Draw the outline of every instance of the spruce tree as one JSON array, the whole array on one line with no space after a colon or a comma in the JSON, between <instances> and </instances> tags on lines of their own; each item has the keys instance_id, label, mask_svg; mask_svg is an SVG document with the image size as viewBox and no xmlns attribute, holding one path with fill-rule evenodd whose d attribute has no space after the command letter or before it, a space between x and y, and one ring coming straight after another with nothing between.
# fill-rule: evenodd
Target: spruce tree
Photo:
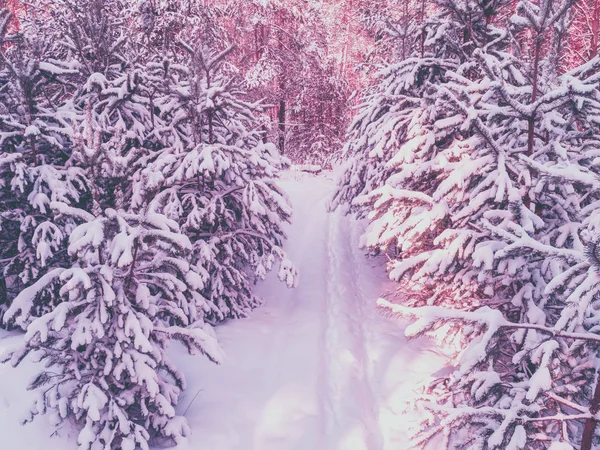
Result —
<instances>
[{"instance_id":1,"label":"spruce tree","mask_svg":"<svg viewBox=\"0 0 600 450\"><path fill-rule=\"evenodd\" d=\"M204 321L204 312L209 307L200 292L209 275L189 265L186 255L193 249L190 240L181 233L176 223L157 213L133 214L108 208L98 217L59 202L51 205L59 218L68 218L81 223L70 235L68 252L78 261L70 268L59 268L52 270L18 295L5 315L7 321L28 322L37 295L58 296L61 301L51 312L31 321L27 328L24 347L10 355L10 362L16 365L31 353L46 366L31 382L28 388L38 390L39 394L28 421L38 414L52 413L57 425L66 420L74 420L82 426L77 441L80 449L147 449L150 440L178 440L190 433L185 418L176 415L175 407L185 384L183 376L165 355L166 347L173 340L181 341L190 351L199 351L215 362L221 362L222 352L210 327Z\"/></svg>"},{"instance_id":2,"label":"spruce tree","mask_svg":"<svg viewBox=\"0 0 600 450\"><path fill-rule=\"evenodd\" d=\"M217 53L190 41L179 40L178 47L171 55L173 61L166 59L153 65L158 95L155 104L164 123L168 144L139 175L141 189L134 198L134 203L151 197L150 207L176 220L194 244L192 262L211 275L202 294L211 301L212 310L206 313L214 321L243 316L260 301L251 291L255 279L262 279L277 263L279 277L291 287L295 284L296 272L281 248L285 235L281 225L291 218L291 208L283 192L273 180L287 163L273 145L262 141L256 116L261 105L245 102L235 80L224 68L226 58L232 47Z\"/></svg>"}]
</instances>

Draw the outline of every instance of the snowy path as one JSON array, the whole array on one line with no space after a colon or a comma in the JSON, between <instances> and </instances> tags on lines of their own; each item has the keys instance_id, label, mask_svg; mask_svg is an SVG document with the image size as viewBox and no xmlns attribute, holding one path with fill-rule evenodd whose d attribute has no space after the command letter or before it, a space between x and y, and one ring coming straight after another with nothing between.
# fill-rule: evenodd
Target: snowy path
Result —
<instances>
[{"instance_id":1,"label":"snowy path","mask_svg":"<svg viewBox=\"0 0 600 450\"><path fill-rule=\"evenodd\" d=\"M418 383L442 366L443 358L429 351L424 342L407 342L398 321L381 316L374 306L376 298L391 287L379 262L365 258L357 246L360 231L356 223L338 212L327 214L326 207L335 183L326 174L316 177L302 175L300 180L286 179L281 183L293 202L295 210L286 250L301 272L297 289L289 290L272 277L259 286L259 292L266 300L266 304L252 313L251 318L231 322L216 329L228 359L221 367L182 356L189 382L188 395L181 406L194 430L189 442L176 448L183 450L401 450L407 448L407 433L412 417L403 411L406 400Z\"/></svg>"},{"instance_id":2,"label":"snowy path","mask_svg":"<svg viewBox=\"0 0 600 450\"><path fill-rule=\"evenodd\" d=\"M256 287L267 302L247 319L232 321L217 328L219 339L227 355L225 363L218 367L199 356L191 357L175 346L171 353L188 380L188 386L178 408L188 419L193 434L176 450L406 450L407 430L415 416L402 410L417 384L443 365L443 358L430 351L425 342L407 342L398 321L381 316L374 306L376 298L391 288L380 262L365 258L357 247L359 229L356 223L339 213L327 214L326 205L335 184L326 173L317 177L302 175L301 179L287 178L281 182L295 206L294 223L290 228L286 250L300 271L299 287L290 291L273 276ZM76 431L64 427L55 434L46 416L23 428L18 424L28 408L34 393L23 391L33 369L29 363L16 370L0 365L0 434L8 450L75 450ZM3 347L20 336L0 341L0 355Z\"/></svg>"}]
</instances>

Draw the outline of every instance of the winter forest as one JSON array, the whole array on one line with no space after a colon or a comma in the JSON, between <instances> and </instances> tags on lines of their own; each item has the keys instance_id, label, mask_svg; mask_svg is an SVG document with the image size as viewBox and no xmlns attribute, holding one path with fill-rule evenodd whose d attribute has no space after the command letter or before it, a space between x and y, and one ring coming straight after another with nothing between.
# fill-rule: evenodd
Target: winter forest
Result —
<instances>
[{"instance_id":1,"label":"winter forest","mask_svg":"<svg viewBox=\"0 0 600 450\"><path fill-rule=\"evenodd\" d=\"M8 450L124 450L174 448L181 450L600 450L600 0L0 0L0 448Z\"/></svg>"}]
</instances>

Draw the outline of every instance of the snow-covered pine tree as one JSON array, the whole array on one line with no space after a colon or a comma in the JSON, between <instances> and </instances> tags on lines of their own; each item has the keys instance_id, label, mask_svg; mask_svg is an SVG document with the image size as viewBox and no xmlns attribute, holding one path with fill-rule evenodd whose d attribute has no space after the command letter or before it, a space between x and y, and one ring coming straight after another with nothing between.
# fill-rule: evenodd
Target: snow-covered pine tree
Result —
<instances>
[{"instance_id":1,"label":"snow-covered pine tree","mask_svg":"<svg viewBox=\"0 0 600 450\"><path fill-rule=\"evenodd\" d=\"M22 325L29 322L36 297L41 295L58 296L61 301L51 312L31 321L27 328L24 348L10 354L10 360L15 366L31 353L46 366L31 382L30 387L40 392L28 420L39 414L52 413L56 423L74 419L82 428L78 438L79 449L149 449L149 441L172 440L176 442L190 432L185 419L174 412L185 382L183 376L165 355L166 345L173 340L181 341L190 351L199 351L218 363L223 356L210 327L204 322L203 311L210 309L200 292L210 275L189 265L187 254L193 249L190 240L181 233L177 223L155 212L133 214L108 208L97 216L59 202L50 205L60 218L68 218L81 224L70 234L68 251L75 261L72 267L53 269L19 294L6 313L5 319Z\"/></svg>"},{"instance_id":2,"label":"snow-covered pine tree","mask_svg":"<svg viewBox=\"0 0 600 450\"><path fill-rule=\"evenodd\" d=\"M346 148L350 158L333 201L334 206L345 203L361 215L370 217L371 223L363 239L363 245L374 251L389 252L391 278L400 281L405 275L420 294L418 300L427 299L431 303L446 302L468 306L480 297L477 284L457 281L467 281L476 274L469 259L475 244L483 236L474 222L496 203L507 202L505 197L495 198L496 186L493 181L503 168L503 161L478 130L479 117L465 115L482 98L485 88L476 84L477 62L473 56L477 49L486 48L486 52L501 52L507 45L506 34L488 24L489 2L467 2L460 0L438 3L439 14L423 23L426 35L422 57L418 45L414 57L384 69L380 82L355 119Z\"/></svg>"},{"instance_id":3,"label":"snow-covered pine tree","mask_svg":"<svg viewBox=\"0 0 600 450\"><path fill-rule=\"evenodd\" d=\"M423 34L421 25L425 20L429 12L431 5L428 0L407 0L398 5L395 1L386 0L364 1L359 7L360 19L364 29L372 37L374 44L370 52L366 56L365 61L361 64L366 66L367 71L379 67L381 63L387 64L402 61L412 56L415 51L420 51Z\"/></svg>"},{"instance_id":4,"label":"snow-covered pine tree","mask_svg":"<svg viewBox=\"0 0 600 450\"><path fill-rule=\"evenodd\" d=\"M66 260L66 239L69 230L54 223L49 203L53 201L80 203L87 190L81 171L73 167L64 167L71 155L70 134L70 123L74 111L64 106L64 100L72 90L70 83L77 72L71 59L59 59L56 43L32 23L24 22L18 34L8 35L8 26L11 15L5 8L0 13L0 146L2 150L0 156L0 316L16 295L53 267L64 265ZM36 315L47 311L50 306L41 300L36 306Z\"/></svg>"},{"instance_id":5,"label":"snow-covered pine tree","mask_svg":"<svg viewBox=\"0 0 600 450\"><path fill-rule=\"evenodd\" d=\"M476 348L466 348L463 365L454 376L471 372L462 379L450 377L444 389L470 391L460 403L486 410L464 415L460 410L452 412L455 427L462 421L472 422L475 417L496 417L485 426L496 430L479 443L495 448L549 448L554 441L561 448L591 448L594 411L600 401L600 395L593 392L596 369L597 342L592 334L596 332L597 268L595 250L597 239L594 215L598 198L596 188L589 183L599 174L592 157L597 153L598 113L600 109L598 59L560 76L559 63L566 36L571 2L541 2L537 4L524 1L517 5L517 14L511 18L510 30L516 37L523 33L532 37L532 43L528 48L521 44L515 51L520 60L521 81L515 86L506 82L507 58L494 58L482 53L478 55L496 98L488 103L487 124L502 149L518 157L511 166L519 175L519 189L510 196L509 209L489 211L479 223L490 237L476 246L473 258L484 273L479 275L493 295L491 305L500 309L511 326L497 328L484 320L475 325L484 335Z\"/></svg>"},{"instance_id":6,"label":"snow-covered pine tree","mask_svg":"<svg viewBox=\"0 0 600 450\"><path fill-rule=\"evenodd\" d=\"M600 409L600 388L597 359L600 346L598 310L600 306L599 217L600 184L598 180L599 171L596 162L599 145L596 137L574 126L568 134L575 144L569 160L555 161L535 165L546 185L536 200L553 206L554 212L567 213L570 221L542 236L532 235L499 212L490 214L489 227L502 243L492 257L496 272L489 271L499 286L510 277L510 283L523 288L506 301L505 308L494 310L487 306L473 311L467 311L431 306L409 308L380 299L381 306L399 315L417 319L406 331L407 336L415 337L425 334L448 335L450 329L464 337L456 372L436 380L415 401L415 406L428 411L429 415L422 423L422 431L415 443L416 448L436 436L443 435L451 448L590 450L600 443L597 434L597 414ZM576 88L581 97L567 108L575 106L582 124L598 127L597 119L600 106L598 71L600 60L565 75L564 82L574 75L587 80ZM511 274L501 273L498 269L516 260L539 278L537 286L522 281L520 275L514 283ZM489 253L487 248L478 248L475 253ZM564 197L561 186L569 193Z\"/></svg>"},{"instance_id":7,"label":"snow-covered pine tree","mask_svg":"<svg viewBox=\"0 0 600 450\"><path fill-rule=\"evenodd\" d=\"M421 121L419 117L430 112L431 106L421 100L431 94L430 85L444 82L441 77L446 70L456 67L459 62L451 60L453 56L434 51L429 44L426 58L423 38L428 34L428 27L424 22L427 1L415 2L411 0L405 3L414 7L409 11L403 8L399 18L395 17L396 9L386 1L370 2L360 9L362 21L367 31L373 34L381 49L376 48L375 53L366 60L375 59L374 67L379 67L382 62L386 62L365 93L347 132L346 142L342 151L345 166L332 202L332 208L351 204L356 197L369 193L385 184L385 180L394 172L387 165L406 141L411 129L416 129ZM352 207L352 211L362 216L368 214L369 209ZM417 7L420 12L415 14ZM413 161L408 157L407 162Z\"/></svg>"},{"instance_id":8,"label":"snow-covered pine tree","mask_svg":"<svg viewBox=\"0 0 600 450\"><path fill-rule=\"evenodd\" d=\"M109 0L87 0L82 2L37 0L30 13L23 18L21 26L23 31L19 36L7 38L13 42L3 47L2 67L6 113L3 117L2 141L7 151L2 157L3 194L6 198L1 212L3 225L3 275L1 284L8 302L21 290L47 271L49 267L67 265L66 238L74 224L54 222L48 205L49 201L60 201L91 211L93 197L97 204L101 197L107 206L121 207L132 191L131 184L133 173L145 164L143 157L160 147L160 135L153 135L154 128L160 128L159 120L154 117L150 94L145 86L146 77L138 49L129 42L124 19L130 12L121 2ZM103 167L84 153L72 151L73 122L82 121L84 116L95 123L98 143L112 141L113 157L104 161L107 166ZM92 185L81 174L81 167L91 167L98 184ZM40 313L49 307L40 299ZM6 19L3 15L3 36L6 36Z\"/></svg>"},{"instance_id":9,"label":"snow-covered pine tree","mask_svg":"<svg viewBox=\"0 0 600 450\"><path fill-rule=\"evenodd\" d=\"M461 334L465 347L455 373L436 381L417 403L430 413L414 445L418 447L438 435L449 448L490 449L522 449L571 448L582 443L590 449L594 418L600 399L584 381L595 376L597 279L595 220L586 215L595 211L596 191L588 186L595 180L596 169L591 155L597 152L598 82L596 61L560 76L558 65L572 2L521 1L511 22L498 31L489 25L485 8L502 6L481 3L480 27L463 28L464 43L474 42L473 57L444 74L444 82L431 86L433 107L414 136L401 137L404 150L430 148L423 158L406 161L401 149L383 177L384 185L355 200L355 205L368 208L372 222L365 236L366 245L377 250L399 246L399 255L390 265L392 277L405 282L404 288L430 288L427 297L413 296L414 301L445 305L410 308L380 302L398 313L420 318L406 333L413 336L432 331L443 338ZM448 18L459 11L468 11L466 2L442 2L440 21L434 19L431 35L452 30Z\"/></svg>"},{"instance_id":10,"label":"snow-covered pine tree","mask_svg":"<svg viewBox=\"0 0 600 450\"><path fill-rule=\"evenodd\" d=\"M113 142L107 147L112 154L100 163L89 154L77 153L73 164L92 168L97 184L90 189L96 199L102 199L102 205L118 208L127 208L131 199L134 174L146 165L149 158L164 146L159 131L164 126L156 114L152 102L153 90L146 63L158 49L140 43L130 22L135 20L138 9L133 5L115 0L89 0L81 1L61 0L54 3L52 10L56 21L60 24L64 34L65 46L73 52L81 68L80 87L72 99L73 106L86 121L91 121L93 125L86 128L87 132L100 133L95 142L102 143Z\"/></svg>"},{"instance_id":11,"label":"snow-covered pine tree","mask_svg":"<svg viewBox=\"0 0 600 450\"><path fill-rule=\"evenodd\" d=\"M179 37L177 49L171 49L170 56L154 64L157 91L163 96L155 98L155 104L165 125L164 132L170 144L139 174L139 190L133 200L138 202L151 197L150 208L165 215L181 224L182 230L193 242L192 263L211 275L202 292L213 308L206 313L212 321L243 316L259 302L252 289L253 280L265 277L275 264L279 264L278 276L291 287L295 284L296 272L281 248L285 235L281 225L291 217L291 208L284 194L275 183L279 170L287 164L272 144L263 143L256 116L261 106L243 101L235 80L224 68L226 56L232 51L232 46L216 53L192 40L187 42Z\"/></svg>"},{"instance_id":12,"label":"snow-covered pine tree","mask_svg":"<svg viewBox=\"0 0 600 450\"><path fill-rule=\"evenodd\" d=\"M147 94L144 67L137 60L136 49L128 44L122 18L129 13L118 1L89 0L85 2L55 2L45 22L48 30L60 30L62 50L78 61L77 89L62 102L69 114L70 153L62 168L79 174L86 195L79 200L66 195L45 201L53 225L66 230L62 235L69 242L65 252L66 264L51 267L17 295L4 317L5 324L27 328L24 347L9 356L13 364L18 364L28 355L42 360L47 364L29 385L40 392L31 416L52 411L58 422L74 419L83 427L78 440L81 449L148 448L148 440L176 440L190 432L183 418L176 417L174 408L184 384L183 376L165 357L164 350L169 341L176 340L218 362L222 354L205 319L212 306L202 294L211 277L202 267L190 263L193 246L178 224L148 207L150 199L137 196L132 207L133 193L141 190L134 185L142 178L134 176L162 149L162 125ZM40 316L35 306L41 301L52 307Z\"/></svg>"}]
</instances>

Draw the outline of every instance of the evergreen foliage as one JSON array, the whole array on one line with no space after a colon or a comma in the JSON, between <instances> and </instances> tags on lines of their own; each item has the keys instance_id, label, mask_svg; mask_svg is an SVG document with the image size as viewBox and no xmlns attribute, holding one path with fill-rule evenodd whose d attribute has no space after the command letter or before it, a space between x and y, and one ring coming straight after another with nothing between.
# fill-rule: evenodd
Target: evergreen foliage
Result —
<instances>
[{"instance_id":1,"label":"evergreen foliage","mask_svg":"<svg viewBox=\"0 0 600 450\"><path fill-rule=\"evenodd\" d=\"M597 168L594 161L598 146L598 59L561 74L560 57L569 24L570 1L518 2L513 16L505 22L491 21L493 13L509 6L503 2L472 2L454 0L437 2L436 15L424 22L424 52L386 68L354 121L345 150L350 159L332 206L344 204L371 221L362 242L371 251L388 253L390 277L398 282L409 306L395 305L382 299L380 305L417 320L406 332L410 337L432 332L446 341L457 338L461 349L454 373L436 380L414 404L428 414L414 441L416 449L440 435L448 448L546 449L555 441L576 448L583 440L598 401L588 380L595 380L596 329L597 267L594 249L597 241L595 220Z\"/></svg>"},{"instance_id":2,"label":"evergreen foliage","mask_svg":"<svg viewBox=\"0 0 600 450\"><path fill-rule=\"evenodd\" d=\"M29 356L45 364L28 387L40 392L29 418L51 412L58 423L74 420L81 428L78 440L80 449L134 449L177 442L191 432L184 418L175 414L178 398L185 386L184 376L165 355L169 342L176 341L218 363L224 358L211 326L225 318L242 316L260 303L251 285L279 263L279 277L292 288L297 274L281 248L285 237L281 224L291 219L291 206L274 180L287 164L273 145L261 142L256 115L261 105L246 102L225 62L232 48L221 46L219 29L202 7L195 15L175 6L166 22L179 20L180 28L159 31L165 25L149 16L147 5L136 6L116 0L52 1L39 0L16 36L7 34L8 13L3 10L0 73L0 136L3 152L0 156L0 231L2 270L3 325L26 330L24 345L6 357L15 366ZM211 33L215 41L197 40Z\"/></svg>"}]
</instances>

